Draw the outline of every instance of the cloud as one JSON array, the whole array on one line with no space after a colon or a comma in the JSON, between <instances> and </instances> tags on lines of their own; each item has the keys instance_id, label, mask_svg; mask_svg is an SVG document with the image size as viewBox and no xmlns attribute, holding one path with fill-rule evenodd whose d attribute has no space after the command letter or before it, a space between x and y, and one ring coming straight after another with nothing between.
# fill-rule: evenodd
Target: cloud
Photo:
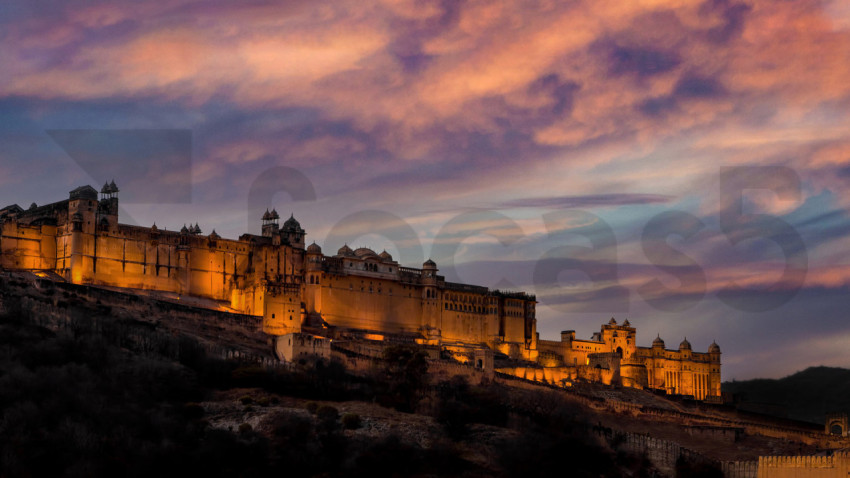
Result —
<instances>
[{"instance_id":1,"label":"cloud","mask_svg":"<svg viewBox=\"0 0 850 478\"><path fill-rule=\"evenodd\" d=\"M515 208L520 207L553 208L580 208L633 205L667 203L673 200L672 196L652 194L602 194L600 195L574 196L527 198L517 199L501 203L501 207Z\"/></svg>"}]
</instances>

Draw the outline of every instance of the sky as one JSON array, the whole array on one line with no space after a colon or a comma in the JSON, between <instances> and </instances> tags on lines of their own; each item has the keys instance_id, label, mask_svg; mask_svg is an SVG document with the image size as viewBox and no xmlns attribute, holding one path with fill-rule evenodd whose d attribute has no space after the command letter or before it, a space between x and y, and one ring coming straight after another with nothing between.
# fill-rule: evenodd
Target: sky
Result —
<instances>
[{"instance_id":1,"label":"sky","mask_svg":"<svg viewBox=\"0 0 850 478\"><path fill-rule=\"evenodd\" d=\"M329 256L345 243L391 252L403 265L416 266L430 256L449 280L537 294L540 338L557 339L561 330L572 329L586 339L612 316L637 326L638 344L648 346L658 333L674 350L685 336L701 352L715 339L723 351L723 380L783 376L813 365L850 366L850 250L850 4L842 0L426 1L386 0L257 2L165 0L153 2L9 0L0 7L0 204L42 204L65 199L72 188L114 179L121 189L121 222L176 230L189 222L228 238L259 231L261 214L267 207L295 217Z\"/></svg>"}]
</instances>

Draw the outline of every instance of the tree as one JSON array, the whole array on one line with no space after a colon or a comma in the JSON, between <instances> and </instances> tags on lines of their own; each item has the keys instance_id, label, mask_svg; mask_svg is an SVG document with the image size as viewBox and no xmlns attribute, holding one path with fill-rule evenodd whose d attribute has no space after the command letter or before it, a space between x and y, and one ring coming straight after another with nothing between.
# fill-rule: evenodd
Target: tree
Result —
<instances>
[{"instance_id":1,"label":"tree","mask_svg":"<svg viewBox=\"0 0 850 478\"><path fill-rule=\"evenodd\" d=\"M427 355L416 346L388 346L383 353L384 366L383 373L386 384L387 393L384 397L385 404L392 406L400 411L412 412L420 398L420 393L427 384L428 363L426 359Z\"/></svg>"}]
</instances>

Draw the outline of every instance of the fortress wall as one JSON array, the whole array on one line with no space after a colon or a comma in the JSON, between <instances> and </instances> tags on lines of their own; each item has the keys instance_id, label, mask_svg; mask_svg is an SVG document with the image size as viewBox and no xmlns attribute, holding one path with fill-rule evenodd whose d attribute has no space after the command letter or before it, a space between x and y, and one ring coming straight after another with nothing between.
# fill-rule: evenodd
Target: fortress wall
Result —
<instances>
[{"instance_id":1,"label":"fortress wall","mask_svg":"<svg viewBox=\"0 0 850 478\"><path fill-rule=\"evenodd\" d=\"M441 333L444 340L485 343L492 339L498 332L495 315L482 314L471 312L464 312L442 309L440 313ZM508 333L505 336L505 342L512 342L508 338Z\"/></svg>"},{"instance_id":2,"label":"fortress wall","mask_svg":"<svg viewBox=\"0 0 850 478\"><path fill-rule=\"evenodd\" d=\"M837 454L833 456L767 456L759 457L757 478L837 478L841 477L846 478L850 472L850 462L843 454Z\"/></svg>"},{"instance_id":3,"label":"fortress wall","mask_svg":"<svg viewBox=\"0 0 850 478\"><path fill-rule=\"evenodd\" d=\"M11 270L20 269L49 270L53 269L56 261L56 239L57 227L49 225L32 226L16 224L12 222L1 225L0 234L0 267Z\"/></svg>"},{"instance_id":4,"label":"fortress wall","mask_svg":"<svg viewBox=\"0 0 850 478\"><path fill-rule=\"evenodd\" d=\"M277 336L300 332L303 319L301 308L301 293L299 286L292 285L280 286L274 285L270 286L256 286L254 296L261 298L262 305L263 329L265 333Z\"/></svg>"},{"instance_id":5,"label":"fortress wall","mask_svg":"<svg viewBox=\"0 0 850 478\"><path fill-rule=\"evenodd\" d=\"M758 461L734 461L730 462L720 462L720 467L724 477L727 478L757 478L758 474Z\"/></svg>"},{"instance_id":6,"label":"fortress wall","mask_svg":"<svg viewBox=\"0 0 850 478\"><path fill-rule=\"evenodd\" d=\"M511 343L525 343L526 339L525 309L523 301L516 299L506 298L502 310L503 317L500 319L504 321L504 341Z\"/></svg>"},{"instance_id":7,"label":"fortress wall","mask_svg":"<svg viewBox=\"0 0 850 478\"><path fill-rule=\"evenodd\" d=\"M561 386L564 380L573 380L577 377L575 368L568 367L546 368L524 367L511 367L509 368L501 368L497 369L498 373L510 375L522 379L549 384L557 386Z\"/></svg>"},{"instance_id":8,"label":"fortress wall","mask_svg":"<svg viewBox=\"0 0 850 478\"><path fill-rule=\"evenodd\" d=\"M426 303L433 302L432 306L436 308L436 299L424 300L418 287L400 284L394 281L376 278L365 278L357 276L340 276L328 275L321 284L321 307L318 311L326 322L335 326L380 331L391 333L418 332L423 324L422 314Z\"/></svg>"},{"instance_id":9,"label":"fortress wall","mask_svg":"<svg viewBox=\"0 0 850 478\"><path fill-rule=\"evenodd\" d=\"M635 433L613 432L609 429L597 430L597 434L615 448L639 455L644 455L662 472L670 476L675 476L676 464L680 457L692 462L712 464L720 467L720 463L699 453L681 446L675 443L645 435Z\"/></svg>"}]
</instances>

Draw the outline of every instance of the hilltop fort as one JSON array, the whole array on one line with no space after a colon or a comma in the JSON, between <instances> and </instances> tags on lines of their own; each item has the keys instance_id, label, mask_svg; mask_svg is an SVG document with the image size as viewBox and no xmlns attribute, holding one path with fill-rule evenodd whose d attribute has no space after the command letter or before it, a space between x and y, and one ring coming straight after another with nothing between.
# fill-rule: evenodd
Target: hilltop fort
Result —
<instances>
[{"instance_id":1,"label":"hilltop fort","mask_svg":"<svg viewBox=\"0 0 850 478\"><path fill-rule=\"evenodd\" d=\"M65 200L26 209L13 205L0 209L0 268L11 271L31 271L75 284L173 294L176 299L198 299L211 308L262 318L262 332L275 338L277 356L288 361L304 353L322 354L329 348L327 340L342 333L355 334L364 339L414 342L438 349L479 368L493 369L495 355L512 361L499 371L523 378L565 386L576 379L650 389L707 401L720 400L721 369L719 345L712 343L706 353L694 352L687 338L671 351L658 336L649 347L637 347L636 329L626 320L620 325L613 318L588 340L577 339L573 330L563 331L559 341L540 340L536 328L536 298L532 295L446 281L431 259L418 268L402 266L388 253L344 245L333 255L325 255L317 244L305 245L306 232L293 216L282 223L275 209L263 213L261 234L244 234L236 240L222 238L214 230L205 236L196 222L177 231L121 224L118 219L118 186L113 182L105 184L100 192L88 185L74 189Z\"/></svg>"}]
</instances>

